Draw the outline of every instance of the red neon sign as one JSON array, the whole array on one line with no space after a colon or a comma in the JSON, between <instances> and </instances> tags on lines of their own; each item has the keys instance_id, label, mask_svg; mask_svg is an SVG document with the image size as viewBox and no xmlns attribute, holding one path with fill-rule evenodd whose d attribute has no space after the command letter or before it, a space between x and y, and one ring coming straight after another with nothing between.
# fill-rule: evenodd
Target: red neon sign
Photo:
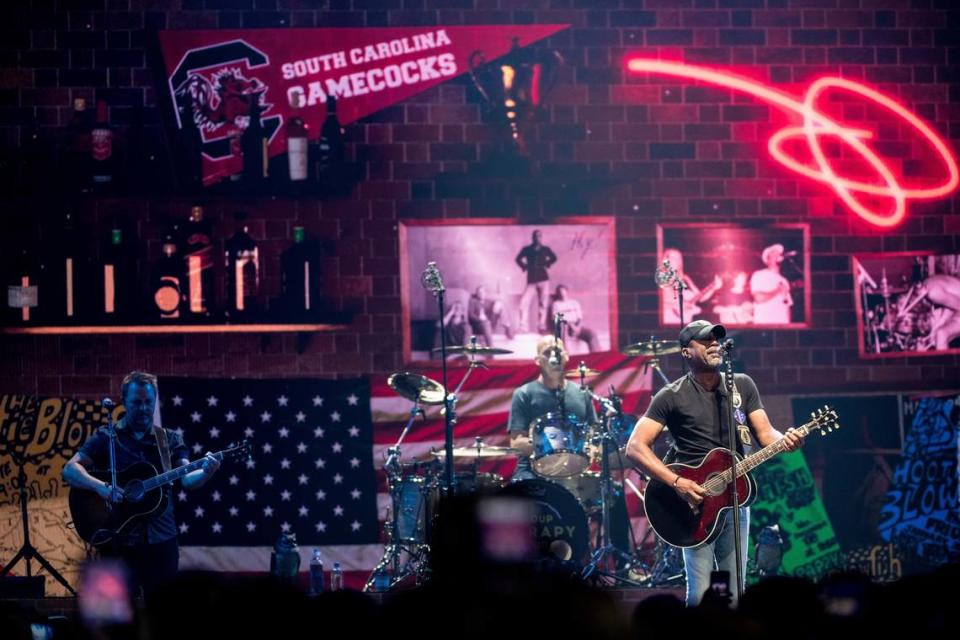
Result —
<instances>
[{"instance_id":1,"label":"red neon sign","mask_svg":"<svg viewBox=\"0 0 960 640\"><path fill-rule=\"evenodd\" d=\"M942 139L922 120L889 97L854 81L836 77L823 77L812 83L801 102L782 92L756 81L721 71L687 64L640 58L628 60L628 70L637 73L645 72L693 79L740 91L794 112L802 117L803 125L783 127L768 140L768 149L775 160L793 171L831 186L843 202L862 219L881 227L891 227L903 221L908 200L940 198L955 190L960 180L956 159ZM827 89L838 89L859 95L888 110L907 123L923 137L936 152L946 169L948 176L939 185L908 188L901 183L881 157L864 142L872 137L872 132L849 127L835 121L817 110L817 98ZM882 183L873 184L838 175L825 156L820 141L820 137L833 137L843 141L876 171ZM804 138L817 166L804 165L784 149L784 141ZM893 202L892 213L879 213L865 206L854 197L854 193L891 198Z\"/></svg>"}]
</instances>

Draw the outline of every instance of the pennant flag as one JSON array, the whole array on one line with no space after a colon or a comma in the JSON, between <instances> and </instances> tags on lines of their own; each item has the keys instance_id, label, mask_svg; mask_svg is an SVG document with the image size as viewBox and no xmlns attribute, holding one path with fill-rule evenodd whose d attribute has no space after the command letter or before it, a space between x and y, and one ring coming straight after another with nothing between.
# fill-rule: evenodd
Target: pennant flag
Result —
<instances>
[{"instance_id":1,"label":"pennant flag","mask_svg":"<svg viewBox=\"0 0 960 640\"><path fill-rule=\"evenodd\" d=\"M204 184L210 184L242 170L242 157L231 148L231 139L244 130L253 98L260 101L262 125L269 135L268 153L272 157L287 151L283 125L292 113L291 100L304 100L300 113L313 139L319 138L328 96L337 98L337 116L342 125L353 122L505 55L515 46L524 47L570 27L564 24L541 25L445 26L362 28L164 31L159 33L170 101L177 126L183 129L182 114L190 114L202 133L204 158Z\"/></svg>"}]
</instances>

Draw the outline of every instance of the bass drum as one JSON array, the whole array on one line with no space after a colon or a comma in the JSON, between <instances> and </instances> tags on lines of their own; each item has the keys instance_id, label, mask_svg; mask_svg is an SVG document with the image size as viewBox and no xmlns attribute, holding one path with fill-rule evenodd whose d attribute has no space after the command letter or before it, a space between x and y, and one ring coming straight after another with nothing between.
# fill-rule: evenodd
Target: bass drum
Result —
<instances>
[{"instance_id":1,"label":"bass drum","mask_svg":"<svg viewBox=\"0 0 960 640\"><path fill-rule=\"evenodd\" d=\"M536 478L510 483L497 494L503 496L528 498L535 506L531 522L534 538L539 543L539 555L543 558L553 556L580 564L584 561L589 550L589 529L586 515L577 498L570 491L555 483L544 479Z\"/></svg>"}]
</instances>

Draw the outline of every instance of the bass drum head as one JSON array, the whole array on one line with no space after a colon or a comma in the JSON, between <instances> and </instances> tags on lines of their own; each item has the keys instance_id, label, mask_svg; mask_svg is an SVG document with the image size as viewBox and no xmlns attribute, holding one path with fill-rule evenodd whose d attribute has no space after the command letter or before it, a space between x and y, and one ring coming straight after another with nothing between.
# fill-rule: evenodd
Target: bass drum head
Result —
<instances>
[{"instance_id":1,"label":"bass drum head","mask_svg":"<svg viewBox=\"0 0 960 640\"><path fill-rule=\"evenodd\" d=\"M586 515L578 500L570 491L555 483L547 480L537 478L518 481L507 485L497 494L503 496L528 498L535 506L531 522L534 538L538 543L539 555L543 558L553 556L579 563L583 562L589 550L589 530Z\"/></svg>"}]
</instances>

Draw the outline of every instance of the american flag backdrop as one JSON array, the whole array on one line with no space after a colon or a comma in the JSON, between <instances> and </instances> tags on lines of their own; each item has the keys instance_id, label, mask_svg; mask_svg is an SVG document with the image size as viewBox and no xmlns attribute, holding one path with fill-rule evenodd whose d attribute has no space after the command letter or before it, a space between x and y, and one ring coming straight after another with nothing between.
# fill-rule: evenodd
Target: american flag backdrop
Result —
<instances>
[{"instance_id":1,"label":"american flag backdrop","mask_svg":"<svg viewBox=\"0 0 960 640\"><path fill-rule=\"evenodd\" d=\"M177 518L181 525L181 567L234 572L268 571L270 550L286 524L297 536L305 572L313 546L321 547L328 571L335 560L343 565L346 585L359 589L383 554L382 532L390 501L382 468L387 449L396 442L410 414L412 403L391 390L385 375L370 380L232 380L165 378L160 380L161 414L164 427L181 428L193 459L246 436L254 441L254 469L241 462L226 463L210 483L177 499ZM455 446L471 445L479 436L488 444L507 445L506 427L513 390L537 376L532 364L475 369L458 397ZM643 413L650 399L651 376L639 360L607 352L581 358L589 367L604 372L587 381L598 393L605 396L611 383L623 398L626 412ZM425 407L426 418L417 418L402 447L402 461L425 460L444 445L444 421L439 407ZM479 471L510 477L516 462L512 457L485 460ZM455 388L467 370L454 362L448 369L448 387ZM438 368L415 371L439 382L443 372ZM627 502L632 515L643 514L636 502Z\"/></svg>"},{"instance_id":2,"label":"american flag backdrop","mask_svg":"<svg viewBox=\"0 0 960 640\"><path fill-rule=\"evenodd\" d=\"M251 459L224 462L216 476L202 488L191 493L174 486L175 511L180 528L181 566L233 572L268 571L271 549L282 532L296 533L305 572L312 547L323 548L328 569L337 560L347 569L367 565L371 546L380 539L376 505L376 480L373 465L369 382L365 379L339 380L241 380L161 378L158 383L161 399L161 420L164 426L182 432L193 459L226 448L230 443L248 439L252 444Z\"/></svg>"}]
</instances>

